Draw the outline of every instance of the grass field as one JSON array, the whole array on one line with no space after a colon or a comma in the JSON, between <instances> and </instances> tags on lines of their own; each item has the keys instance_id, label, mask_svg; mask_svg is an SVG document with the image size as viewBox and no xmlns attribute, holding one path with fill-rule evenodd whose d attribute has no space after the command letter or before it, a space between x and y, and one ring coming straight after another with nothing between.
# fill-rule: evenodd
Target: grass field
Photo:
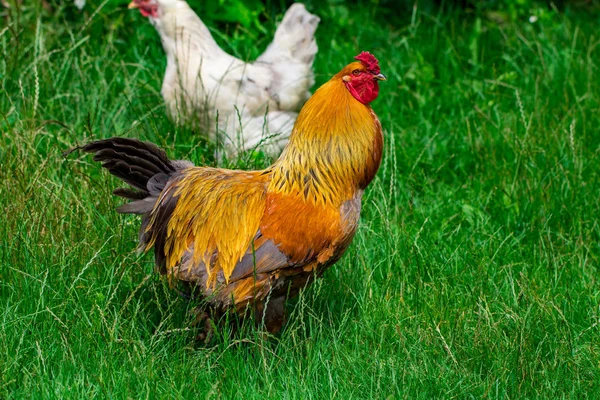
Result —
<instances>
[{"instance_id":1,"label":"grass field","mask_svg":"<svg viewBox=\"0 0 600 400\"><path fill-rule=\"evenodd\" d=\"M66 7L39 14L32 5L0 13L0 211L0 398L422 398L595 398L600 392L600 178L600 62L599 11L592 9L548 10L533 24L526 18L500 24L459 10L397 8L398 17L368 4L344 8L314 1L311 9L321 15L316 64L319 85L364 49L375 52L388 79L373 106L383 123L386 145L382 168L365 196L361 226L347 255L318 282L289 305L290 318L282 333L268 340L250 325L233 334L225 326L208 346L196 346L188 312L194 306L176 294L153 271L153 256L135 256L138 219L113 212L120 202L109 194L117 183L86 157L62 158L63 150L89 139L121 135L154 141L167 149L171 156L211 165L211 149L192 132L174 127L167 119L159 91L165 62L157 34L137 13L127 12L123 3L89 1L84 15ZM269 42L276 21L265 20L266 33L235 28L214 30L224 49L246 59L256 56ZM245 168L259 167L269 161L254 157L233 163ZM272 14L281 15L282 7L277 3Z\"/></svg>"}]
</instances>

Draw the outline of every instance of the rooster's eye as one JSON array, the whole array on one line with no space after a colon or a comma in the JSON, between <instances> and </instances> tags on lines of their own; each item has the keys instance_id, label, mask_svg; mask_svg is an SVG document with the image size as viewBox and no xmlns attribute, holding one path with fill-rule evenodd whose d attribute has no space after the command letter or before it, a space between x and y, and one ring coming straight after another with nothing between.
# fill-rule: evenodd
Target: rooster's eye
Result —
<instances>
[{"instance_id":1,"label":"rooster's eye","mask_svg":"<svg viewBox=\"0 0 600 400\"><path fill-rule=\"evenodd\" d=\"M352 74L356 76L360 75L361 71L358 69L355 70L351 73L354 73Z\"/></svg>"}]
</instances>

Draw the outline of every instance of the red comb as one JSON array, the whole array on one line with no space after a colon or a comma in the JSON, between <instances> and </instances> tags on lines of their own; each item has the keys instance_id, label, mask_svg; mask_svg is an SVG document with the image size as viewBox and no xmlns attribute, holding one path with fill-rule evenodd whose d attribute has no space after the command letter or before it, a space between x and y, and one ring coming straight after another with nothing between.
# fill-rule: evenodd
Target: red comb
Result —
<instances>
[{"instance_id":1,"label":"red comb","mask_svg":"<svg viewBox=\"0 0 600 400\"><path fill-rule=\"evenodd\" d=\"M380 74L380 69L378 61L371 53L363 51L355 57L355 61L356 60L360 61L369 72L375 74Z\"/></svg>"}]
</instances>

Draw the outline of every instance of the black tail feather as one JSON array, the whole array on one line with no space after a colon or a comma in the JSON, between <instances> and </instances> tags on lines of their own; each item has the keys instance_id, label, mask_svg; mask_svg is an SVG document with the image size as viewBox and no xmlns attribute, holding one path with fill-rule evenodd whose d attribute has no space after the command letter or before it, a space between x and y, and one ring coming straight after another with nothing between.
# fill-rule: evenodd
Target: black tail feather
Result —
<instances>
[{"instance_id":1,"label":"black tail feather","mask_svg":"<svg viewBox=\"0 0 600 400\"><path fill-rule=\"evenodd\" d=\"M140 250L145 251L154 234L155 252L155 260L162 274L166 273L165 264L165 247L167 229L160 229L156 232L147 231L150 219L150 214L153 213L159 227L166 227L176 205L176 200L171 192L160 207L155 208L159 197L167 185L183 170L193 166L192 162L179 160L170 161L165 152L152 143L132 139L120 138L109 139L96 141L80 147L76 147L65 152L63 156L68 156L71 152L78 150L94 154L94 160L99 162L113 175L130 185L133 188L118 188L113 191L114 194L132 201L117 208L118 213L142 214L142 223L139 233Z\"/></svg>"},{"instance_id":2,"label":"black tail feather","mask_svg":"<svg viewBox=\"0 0 600 400\"><path fill-rule=\"evenodd\" d=\"M113 193L118 196L133 200L142 200L151 195L156 196L165 186L170 176L184 165L190 167L190 163L182 163L178 161L171 161L163 150L149 142L143 142L136 139L113 137L113 138L91 142L85 145L68 150L64 153L65 157L72 152L78 150L94 154L94 160L101 163L110 173L128 184L133 188L117 188ZM133 201L129 207L124 207L123 210L135 210Z\"/></svg>"},{"instance_id":3,"label":"black tail feather","mask_svg":"<svg viewBox=\"0 0 600 400\"><path fill-rule=\"evenodd\" d=\"M114 190L113 189L113 194L117 196L132 200L140 200L146 197L147 197L147 193L127 188L118 188Z\"/></svg>"}]
</instances>

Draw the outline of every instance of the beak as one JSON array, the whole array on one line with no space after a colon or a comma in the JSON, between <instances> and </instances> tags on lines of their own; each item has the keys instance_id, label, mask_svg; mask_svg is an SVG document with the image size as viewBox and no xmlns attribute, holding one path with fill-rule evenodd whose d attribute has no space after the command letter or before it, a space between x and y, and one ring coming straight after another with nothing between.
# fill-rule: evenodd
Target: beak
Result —
<instances>
[{"instance_id":1,"label":"beak","mask_svg":"<svg viewBox=\"0 0 600 400\"><path fill-rule=\"evenodd\" d=\"M385 75L381 73L380 73L376 75L375 74L374 79L381 81L386 81L387 79Z\"/></svg>"},{"instance_id":2,"label":"beak","mask_svg":"<svg viewBox=\"0 0 600 400\"><path fill-rule=\"evenodd\" d=\"M130 9L136 9L140 7L138 3L135 0L130 3L129 3L127 8Z\"/></svg>"}]
</instances>

